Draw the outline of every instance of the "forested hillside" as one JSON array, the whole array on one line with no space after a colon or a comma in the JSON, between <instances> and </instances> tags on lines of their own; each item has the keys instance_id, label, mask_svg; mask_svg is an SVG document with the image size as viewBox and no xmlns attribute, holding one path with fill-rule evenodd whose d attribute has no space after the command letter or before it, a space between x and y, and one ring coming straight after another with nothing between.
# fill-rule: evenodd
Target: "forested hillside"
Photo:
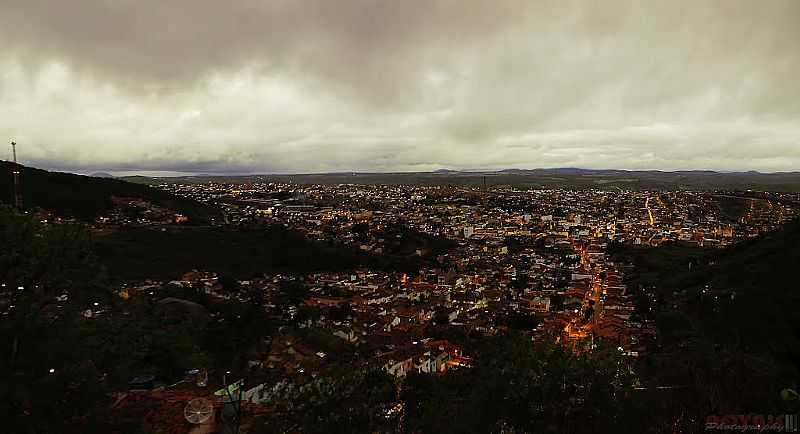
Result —
<instances>
[{"instance_id":1,"label":"forested hillside","mask_svg":"<svg viewBox=\"0 0 800 434\"><path fill-rule=\"evenodd\" d=\"M117 179L92 177L60 172L51 172L24 166L20 166L21 191L25 208L41 208L63 217L72 217L84 220L92 220L106 213L113 208L112 197L138 198L188 216L193 223L205 223L219 216L219 212L211 207L144 185L132 183ZM14 202L13 179L12 174L13 164L5 161L0 161L0 203L10 204Z\"/></svg>"}]
</instances>

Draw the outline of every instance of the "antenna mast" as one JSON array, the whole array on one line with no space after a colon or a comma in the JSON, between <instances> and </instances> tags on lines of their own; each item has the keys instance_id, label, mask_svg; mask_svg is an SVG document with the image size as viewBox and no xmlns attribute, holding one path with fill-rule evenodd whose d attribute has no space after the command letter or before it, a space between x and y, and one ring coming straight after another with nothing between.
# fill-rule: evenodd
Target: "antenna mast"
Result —
<instances>
[{"instance_id":1,"label":"antenna mast","mask_svg":"<svg viewBox=\"0 0 800 434\"><path fill-rule=\"evenodd\" d=\"M20 174L20 170L19 166L17 162L16 147L16 141L11 141L12 150L13 158L13 168L12 170L14 186L14 204L17 209L22 209L22 197L19 182Z\"/></svg>"}]
</instances>

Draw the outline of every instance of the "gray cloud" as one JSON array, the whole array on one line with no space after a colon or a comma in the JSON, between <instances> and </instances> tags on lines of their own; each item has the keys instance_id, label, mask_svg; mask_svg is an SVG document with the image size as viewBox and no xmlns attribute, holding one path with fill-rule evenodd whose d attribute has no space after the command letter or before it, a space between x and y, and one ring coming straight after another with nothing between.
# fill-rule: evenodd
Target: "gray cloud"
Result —
<instances>
[{"instance_id":1,"label":"gray cloud","mask_svg":"<svg viewBox=\"0 0 800 434\"><path fill-rule=\"evenodd\" d=\"M79 1L1 0L0 21L0 136L16 137L26 161L48 167L75 170L155 170L201 172L281 172L573 166L640 169L800 170L800 88L796 76L800 66L800 1L647 1L335 1Z\"/></svg>"}]
</instances>

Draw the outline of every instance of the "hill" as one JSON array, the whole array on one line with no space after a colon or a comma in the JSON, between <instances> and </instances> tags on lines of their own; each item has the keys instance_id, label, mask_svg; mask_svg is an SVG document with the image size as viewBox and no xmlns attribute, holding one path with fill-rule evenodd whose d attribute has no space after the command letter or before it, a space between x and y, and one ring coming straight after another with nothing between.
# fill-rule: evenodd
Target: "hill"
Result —
<instances>
[{"instance_id":1,"label":"hill","mask_svg":"<svg viewBox=\"0 0 800 434\"><path fill-rule=\"evenodd\" d=\"M137 198L188 216L194 223L205 223L219 216L219 211L207 206L188 199L177 197L169 193L143 185L116 179L85 176L67 173L46 171L21 165L21 189L25 208L41 208L64 217L72 217L84 220L92 220L106 213L113 208L112 198L117 197ZM13 204L13 179L11 175L13 164L5 161L0 162L0 203Z\"/></svg>"},{"instance_id":2,"label":"hill","mask_svg":"<svg viewBox=\"0 0 800 434\"><path fill-rule=\"evenodd\" d=\"M697 331L721 344L736 345L742 351L766 352L786 360L800 358L797 344L800 340L800 313L796 308L800 299L800 293L791 285L786 285L794 276L800 263L800 220L794 220L778 231L720 250L712 250L670 245L655 249L635 249L627 253L637 269L641 285L653 288L662 303L679 301L687 306L687 311L696 321L693 325ZM762 336L773 336L772 340L763 340Z\"/></svg>"},{"instance_id":3,"label":"hill","mask_svg":"<svg viewBox=\"0 0 800 434\"><path fill-rule=\"evenodd\" d=\"M353 251L344 251L309 241L300 234L276 226L259 230L242 230L228 231L218 228L203 228L162 232L148 229L126 229L106 235L93 237L95 252L107 269L112 280L133 280L150 278L173 279L192 269L208 270L241 278L269 272L306 272L332 269L355 268L359 263L359 256ZM312 256L315 261L307 261Z\"/></svg>"},{"instance_id":4,"label":"hill","mask_svg":"<svg viewBox=\"0 0 800 434\"><path fill-rule=\"evenodd\" d=\"M638 310L645 314L651 309L658 328L658 337L653 354L641 365L640 374L654 384L671 386L663 392L649 392L655 409L665 421L678 416L701 421L708 415L748 412L776 413L797 411L780 395L783 389L797 389L800 384L800 317L800 293L792 283L800 260L800 220L795 220L780 230L722 250L711 250L672 245L657 248L629 250L621 255L632 262L637 273L631 286L644 288L638 296L650 293L650 297L639 297Z\"/></svg>"},{"instance_id":5,"label":"hill","mask_svg":"<svg viewBox=\"0 0 800 434\"><path fill-rule=\"evenodd\" d=\"M399 248L396 254L370 254L347 246L310 240L299 233L278 225L270 225L230 230L219 228L177 228L165 231L139 228L129 228L93 238L93 248L101 263L107 268L110 278L115 281L153 278L160 279L174 279L193 269L202 269L241 279L246 279L266 273L302 273L346 270L364 266L376 269L414 271L425 265L430 265L436 255L409 256ZM416 243L442 243L437 240L412 240Z\"/></svg>"}]
</instances>

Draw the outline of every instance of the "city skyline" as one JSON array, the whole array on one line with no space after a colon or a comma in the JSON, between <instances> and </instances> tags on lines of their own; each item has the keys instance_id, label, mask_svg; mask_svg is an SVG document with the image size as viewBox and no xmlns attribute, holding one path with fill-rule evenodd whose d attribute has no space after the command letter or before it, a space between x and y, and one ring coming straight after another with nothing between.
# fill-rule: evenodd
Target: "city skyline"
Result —
<instances>
[{"instance_id":1,"label":"city skyline","mask_svg":"<svg viewBox=\"0 0 800 434\"><path fill-rule=\"evenodd\" d=\"M800 5L796 2L671 2L667 4L615 1L591 5L584 2L335 2L273 2L227 5L216 2L151 6L137 2L58 4L11 1L0 19L0 135L19 142L20 160L25 165L75 172L225 174L264 173L388 172L560 168L785 172L800 170L800 90L794 75L800 65ZM10 148L0 152L0 159L10 159Z\"/></svg>"}]
</instances>

